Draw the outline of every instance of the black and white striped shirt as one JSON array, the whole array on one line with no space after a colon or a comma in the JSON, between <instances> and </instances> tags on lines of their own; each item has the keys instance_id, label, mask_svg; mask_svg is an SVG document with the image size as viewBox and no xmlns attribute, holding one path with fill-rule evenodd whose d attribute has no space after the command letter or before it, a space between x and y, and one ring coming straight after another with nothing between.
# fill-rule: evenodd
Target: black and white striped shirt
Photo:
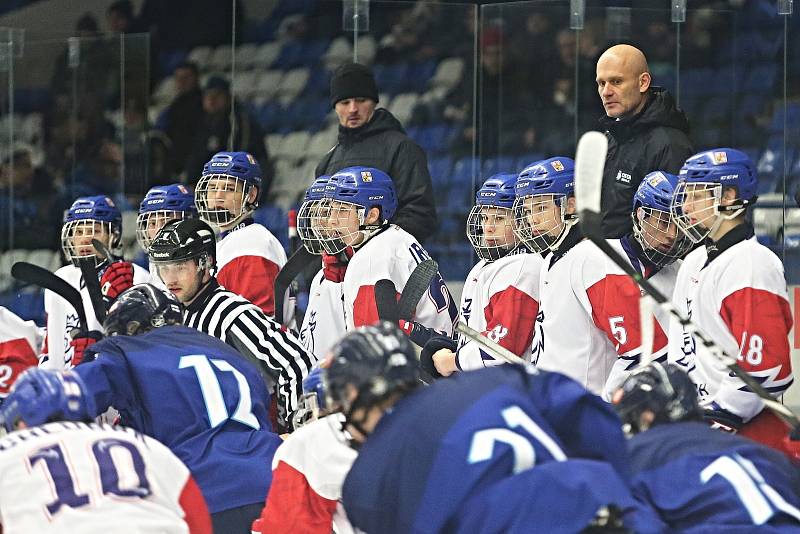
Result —
<instances>
[{"instance_id":1,"label":"black and white striped shirt","mask_svg":"<svg viewBox=\"0 0 800 534\"><path fill-rule=\"evenodd\" d=\"M277 396L278 422L286 428L290 428L292 414L297 408L302 392L302 383L316 360L292 333L283 329L280 324L265 315L260 308L244 298L225 289L214 278L209 285L201 290L195 301L188 305L183 325L199 330L223 341L234 348L259 367L271 382L273 393Z\"/></svg>"}]
</instances>

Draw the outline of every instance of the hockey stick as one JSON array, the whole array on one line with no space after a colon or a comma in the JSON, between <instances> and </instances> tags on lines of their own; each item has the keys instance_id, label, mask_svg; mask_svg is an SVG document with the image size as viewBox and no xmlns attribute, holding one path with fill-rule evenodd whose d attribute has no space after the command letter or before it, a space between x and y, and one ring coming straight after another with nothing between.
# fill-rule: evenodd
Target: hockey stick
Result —
<instances>
[{"instance_id":1,"label":"hockey stick","mask_svg":"<svg viewBox=\"0 0 800 534\"><path fill-rule=\"evenodd\" d=\"M287 290L300 273L304 271L315 257L318 259L318 256L310 252L303 247L299 247L289 258L286 263L278 273L274 281L273 287L275 306L275 320L286 327L284 313L284 297Z\"/></svg>"},{"instance_id":2,"label":"hockey stick","mask_svg":"<svg viewBox=\"0 0 800 534\"><path fill-rule=\"evenodd\" d=\"M379 318L397 325L400 318L397 297L397 293L395 285L391 280L386 279L382 279L377 281L374 287L375 300Z\"/></svg>"},{"instance_id":3,"label":"hockey stick","mask_svg":"<svg viewBox=\"0 0 800 534\"><path fill-rule=\"evenodd\" d=\"M94 256L78 258L78 264L90 298L95 317L101 325L105 319L106 311L105 304L99 282Z\"/></svg>"},{"instance_id":4,"label":"hockey stick","mask_svg":"<svg viewBox=\"0 0 800 534\"><path fill-rule=\"evenodd\" d=\"M607 139L601 132L588 132L581 137L577 147L575 163L575 184L576 202L579 213L579 224L584 234L659 304L661 308L668 312L720 362L739 378L779 417L795 432L800 428L800 419L787 407L774 399L759 382L737 364L736 359L730 356L693 322L683 314L641 274L633 268L631 264L621 257L602 235L601 210L602 181L607 149Z\"/></svg>"},{"instance_id":5,"label":"hockey stick","mask_svg":"<svg viewBox=\"0 0 800 534\"><path fill-rule=\"evenodd\" d=\"M438 273L438 263L431 259L427 259L418 264L407 280L397 305L399 318L407 320L411 320L418 304L422 297L429 288L433 279Z\"/></svg>"},{"instance_id":6,"label":"hockey stick","mask_svg":"<svg viewBox=\"0 0 800 534\"><path fill-rule=\"evenodd\" d=\"M88 326L82 298L79 292L65 280L57 276L48 270L36 265L25 262L16 262L11 269L11 273L14 278L23 282L36 285L54 292L68 302L77 311L80 329L88 332Z\"/></svg>"},{"instance_id":7,"label":"hockey stick","mask_svg":"<svg viewBox=\"0 0 800 534\"><path fill-rule=\"evenodd\" d=\"M458 332L479 345L484 349L489 352L512 364L528 365L530 368L535 369L535 367L530 365L521 358L504 347L493 341L467 325L467 324L459 321L456 327Z\"/></svg>"}]
</instances>

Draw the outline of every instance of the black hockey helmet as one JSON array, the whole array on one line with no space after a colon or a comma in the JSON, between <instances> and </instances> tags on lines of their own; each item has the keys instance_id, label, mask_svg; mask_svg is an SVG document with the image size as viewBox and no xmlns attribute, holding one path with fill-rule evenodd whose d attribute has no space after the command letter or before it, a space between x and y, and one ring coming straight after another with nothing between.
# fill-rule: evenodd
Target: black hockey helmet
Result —
<instances>
[{"instance_id":1,"label":"black hockey helmet","mask_svg":"<svg viewBox=\"0 0 800 534\"><path fill-rule=\"evenodd\" d=\"M103 325L103 331L106 336L119 335L138 335L162 326L183 323L183 310L181 305L169 295L150 284L138 284L121 293L109 310Z\"/></svg>"},{"instance_id":2,"label":"black hockey helmet","mask_svg":"<svg viewBox=\"0 0 800 534\"><path fill-rule=\"evenodd\" d=\"M640 427L641 414L645 411L651 411L655 417L650 426L672 422L698 420L702 420L702 413L695 386L687 374L678 365L654 362L634 371L625 381L620 392L614 395L614 404L628 434L635 434L647 429Z\"/></svg>"},{"instance_id":3,"label":"black hockey helmet","mask_svg":"<svg viewBox=\"0 0 800 534\"><path fill-rule=\"evenodd\" d=\"M339 406L346 417L358 408L368 408L381 402L393 394L406 392L421 384L417 356L408 338L393 324L387 321L383 321L375 325L361 327L346 335L331 349L331 361L329 367L323 370L323 384L327 406ZM349 392L353 389L357 392L354 398L349 398Z\"/></svg>"},{"instance_id":4,"label":"black hockey helmet","mask_svg":"<svg viewBox=\"0 0 800 534\"><path fill-rule=\"evenodd\" d=\"M147 252L150 259L153 263L174 263L206 256L213 259L216 255L216 240L213 229L205 222L197 218L170 221L164 225L149 245Z\"/></svg>"}]
</instances>

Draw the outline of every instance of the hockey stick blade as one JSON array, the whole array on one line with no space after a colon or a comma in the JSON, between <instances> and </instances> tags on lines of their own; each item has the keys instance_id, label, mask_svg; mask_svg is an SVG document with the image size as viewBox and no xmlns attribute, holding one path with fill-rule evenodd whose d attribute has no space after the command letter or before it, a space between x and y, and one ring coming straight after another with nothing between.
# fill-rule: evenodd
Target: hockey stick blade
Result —
<instances>
[{"instance_id":1,"label":"hockey stick blade","mask_svg":"<svg viewBox=\"0 0 800 534\"><path fill-rule=\"evenodd\" d=\"M275 319L286 327L286 321L284 315L284 297L289 287L301 272L303 272L314 259L319 260L318 256L309 252L304 247L300 247L288 260L278 273L274 281L273 287L275 306Z\"/></svg>"},{"instance_id":2,"label":"hockey stick blade","mask_svg":"<svg viewBox=\"0 0 800 534\"><path fill-rule=\"evenodd\" d=\"M416 310L418 303L430 286L433 279L438 273L438 264L435 260L427 259L418 264L407 280L397 305L398 309L399 318L407 320L411 320Z\"/></svg>"},{"instance_id":3,"label":"hockey stick blade","mask_svg":"<svg viewBox=\"0 0 800 534\"><path fill-rule=\"evenodd\" d=\"M45 289L52 291L60 296L65 300L75 309L78 316L80 328L84 331L88 331L88 325L82 298L78 290L77 290L66 281L48 270L36 265L25 262L16 262L11 269L11 273L14 278L25 283L36 285Z\"/></svg>"},{"instance_id":4,"label":"hockey stick blade","mask_svg":"<svg viewBox=\"0 0 800 534\"><path fill-rule=\"evenodd\" d=\"M479 332L462 322L458 322L456 327L458 332L476 343L489 352L500 357L508 363L514 364L529 365L527 362L504 347L484 336Z\"/></svg>"},{"instance_id":5,"label":"hockey stick blade","mask_svg":"<svg viewBox=\"0 0 800 534\"><path fill-rule=\"evenodd\" d=\"M91 301L95 317L101 325L105 319L106 313L105 304L100 286L94 256L84 257L78 259L79 267Z\"/></svg>"},{"instance_id":6,"label":"hockey stick blade","mask_svg":"<svg viewBox=\"0 0 800 534\"><path fill-rule=\"evenodd\" d=\"M374 287L374 291L376 304L379 318L382 320L388 321L396 325L400 317L398 306L396 286L391 280L386 279L382 279L377 281Z\"/></svg>"},{"instance_id":7,"label":"hockey stick blade","mask_svg":"<svg viewBox=\"0 0 800 534\"><path fill-rule=\"evenodd\" d=\"M692 321L678 310L667 297L662 294L610 245L602 234L600 206L603 172L607 147L607 138L598 132L587 132L579 141L576 156L576 172L575 183L577 208L580 214L579 219L580 228L586 236L658 303L661 308L677 319L681 326L700 342L711 355L724 365L735 375L754 393L759 396L766 406L782 419L793 432L800 429L800 419L787 407L774 399L757 380L739 366L734 358L728 354Z\"/></svg>"}]
</instances>

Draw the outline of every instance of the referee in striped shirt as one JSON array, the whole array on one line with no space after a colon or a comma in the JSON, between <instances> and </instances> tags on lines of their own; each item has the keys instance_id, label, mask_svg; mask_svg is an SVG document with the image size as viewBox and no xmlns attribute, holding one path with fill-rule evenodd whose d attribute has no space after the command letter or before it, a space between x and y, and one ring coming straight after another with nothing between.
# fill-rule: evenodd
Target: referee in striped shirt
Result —
<instances>
[{"instance_id":1,"label":"referee in striped shirt","mask_svg":"<svg viewBox=\"0 0 800 534\"><path fill-rule=\"evenodd\" d=\"M292 333L285 330L275 321L267 316L253 303L221 286L214 276L216 245L215 236L210 226L198 218L170 221L161 229L148 248L149 258L166 287L186 308L184 324L220 339L233 347L258 367L266 379L277 400L277 422L283 431L290 431L292 418L302 394L302 382L316 360Z\"/></svg>"}]
</instances>

